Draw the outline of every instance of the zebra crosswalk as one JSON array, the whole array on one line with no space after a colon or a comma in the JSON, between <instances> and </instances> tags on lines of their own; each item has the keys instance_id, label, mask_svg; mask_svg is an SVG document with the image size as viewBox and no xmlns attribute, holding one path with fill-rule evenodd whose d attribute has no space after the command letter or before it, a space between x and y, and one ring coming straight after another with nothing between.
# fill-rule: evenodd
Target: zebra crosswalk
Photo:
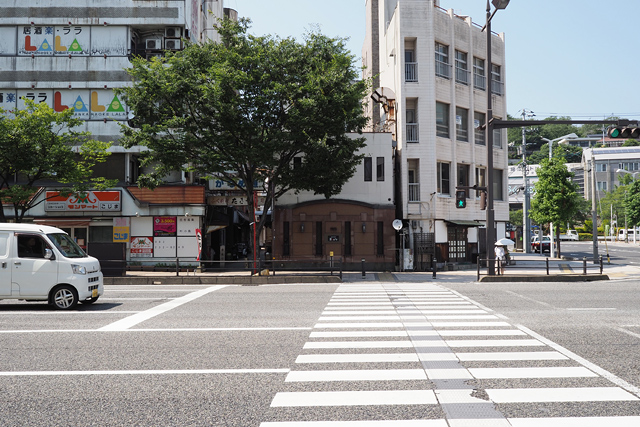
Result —
<instances>
[{"instance_id":1,"label":"zebra crosswalk","mask_svg":"<svg viewBox=\"0 0 640 427\"><path fill-rule=\"evenodd\" d=\"M507 427L636 426L640 426L640 401L638 391L611 381L612 375L603 375L603 370L584 363L578 358L524 328L512 326L503 316L439 285L426 283L378 283L342 284L336 291L317 322L281 389L274 396L268 418L260 427L446 427Z\"/></svg>"}]
</instances>

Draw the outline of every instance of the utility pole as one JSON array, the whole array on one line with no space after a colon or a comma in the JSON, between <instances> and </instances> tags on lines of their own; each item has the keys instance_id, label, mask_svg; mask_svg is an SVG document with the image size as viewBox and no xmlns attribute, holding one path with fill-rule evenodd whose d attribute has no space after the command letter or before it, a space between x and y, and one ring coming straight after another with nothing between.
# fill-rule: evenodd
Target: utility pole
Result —
<instances>
[{"instance_id":1,"label":"utility pole","mask_svg":"<svg viewBox=\"0 0 640 427\"><path fill-rule=\"evenodd\" d=\"M522 130L522 159L523 181L524 187L523 210L523 253L531 253L530 234L531 228L529 214L529 208L530 198L527 174L528 165L526 159L526 152L527 146L526 139L525 128L523 125ZM524 109L523 108L522 113L523 122L528 117L535 117L535 114L531 111Z\"/></svg>"}]
</instances>

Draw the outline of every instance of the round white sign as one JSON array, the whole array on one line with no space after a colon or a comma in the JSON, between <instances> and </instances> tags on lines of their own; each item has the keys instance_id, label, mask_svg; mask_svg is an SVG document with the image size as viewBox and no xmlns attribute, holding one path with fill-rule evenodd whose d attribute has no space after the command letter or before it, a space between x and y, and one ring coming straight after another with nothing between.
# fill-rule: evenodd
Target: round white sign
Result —
<instances>
[{"instance_id":1,"label":"round white sign","mask_svg":"<svg viewBox=\"0 0 640 427\"><path fill-rule=\"evenodd\" d=\"M402 221L399 219L395 219L392 223L392 225L395 230L399 230L402 229Z\"/></svg>"}]
</instances>

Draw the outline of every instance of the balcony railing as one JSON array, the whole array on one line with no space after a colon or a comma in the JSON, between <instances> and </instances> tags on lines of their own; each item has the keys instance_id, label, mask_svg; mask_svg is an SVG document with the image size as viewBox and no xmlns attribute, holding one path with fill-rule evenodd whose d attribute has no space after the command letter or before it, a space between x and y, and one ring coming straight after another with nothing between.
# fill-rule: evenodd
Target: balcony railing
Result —
<instances>
[{"instance_id":1,"label":"balcony railing","mask_svg":"<svg viewBox=\"0 0 640 427\"><path fill-rule=\"evenodd\" d=\"M470 73L468 70L461 68L456 67L455 73L456 77L456 82L461 84L468 85L470 81Z\"/></svg>"},{"instance_id":2,"label":"balcony railing","mask_svg":"<svg viewBox=\"0 0 640 427\"><path fill-rule=\"evenodd\" d=\"M481 90L486 90L486 77L478 74L474 74L473 79L474 77L474 88Z\"/></svg>"},{"instance_id":3,"label":"balcony railing","mask_svg":"<svg viewBox=\"0 0 640 427\"><path fill-rule=\"evenodd\" d=\"M407 143L417 143L419 142L418 131L418 124L416 123L407 123L406 126L406 137L405 139Z\"/></svg>"},{"instance_id":4,"label":"balcony railing","mask_svg":"<svg viewBox=\"0 0 640 427\"><path fill-rule=\"evenodd\" d=\"M418 80L418 63L412 62L410 63L405 63L405 81L408 82L417 82Z\"/></svg>"},{"instance_id":5,"label":"balcony railing","mask_svg":"<svg viewBox=\"0 0 640 427\"><path fill-rule=\"evenodd\" d=\"M451 78L451 65L447 63L440 61L436 60L435 63L435 72L436 76L437 76L449 79Z\"/></svg>"},{"instance_id":6,"label":"balcony railing","mask_svg":"<svg viewBox=\"0 0 640 427\"><path fill-rule=\"evenodd\" d=\"M492 92L494 95L498 95L502 96L504 93L504 86L503 82L494 80L491 81L492 87L491 85Z\"/></svg>"},{"instance_id":7,"label":"balcony railing","mask_svg":"<svg viewBox=\"0 0 640 427\"><path fill-rule=\"evenodd\" d=\"M420 187L419 183L409 183L408 186L409 193L408 196L408 201L411 202L416 202L420 201Z\"/></svg>"}]
</instances>

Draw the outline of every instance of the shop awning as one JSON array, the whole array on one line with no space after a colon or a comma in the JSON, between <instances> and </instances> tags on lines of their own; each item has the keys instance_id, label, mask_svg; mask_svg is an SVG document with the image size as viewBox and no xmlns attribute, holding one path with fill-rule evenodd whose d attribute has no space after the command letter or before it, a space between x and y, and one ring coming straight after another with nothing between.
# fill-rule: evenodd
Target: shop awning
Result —
<instances>
[{"instance_id":1,"label":"shop awning","mask_svg":"<svg viewBox=\"0 0 640 427\"><path fill-rule=\"evenodd\" d=\"M477 227L484 226L484 224L477 221L463 220L446 220L447 223L460 226L473 227Z\"/></svg>"}]
</instances>

